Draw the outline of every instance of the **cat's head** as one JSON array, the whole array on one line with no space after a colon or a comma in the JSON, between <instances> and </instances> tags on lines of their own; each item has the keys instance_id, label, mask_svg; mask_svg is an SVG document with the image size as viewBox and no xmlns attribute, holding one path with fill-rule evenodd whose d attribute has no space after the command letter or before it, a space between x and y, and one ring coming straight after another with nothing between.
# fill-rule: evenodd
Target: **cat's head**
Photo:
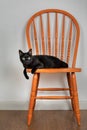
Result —
<instances>
[{"instance_id":1,"label":"cat's head","mask_svg":"<svg viewBox=\"0 0 87 130\"><path fill-rule=\"evenodd\" d=\"M20 50L19 51L19 55L20 59L26 69L32 61L32 50L31 48L28 52L24 52Z\"/></svg>"}]
</instances>

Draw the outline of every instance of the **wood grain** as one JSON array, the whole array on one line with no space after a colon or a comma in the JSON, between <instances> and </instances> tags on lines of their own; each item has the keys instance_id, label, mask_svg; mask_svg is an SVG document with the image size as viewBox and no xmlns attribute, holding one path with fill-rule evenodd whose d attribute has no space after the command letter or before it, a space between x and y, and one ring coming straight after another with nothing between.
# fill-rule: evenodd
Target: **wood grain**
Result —
<instances>
[{"instance_id":1,"label":"wood grain","mask_svg":"<svg viewBox=\"0 0 87 130\"><path fill-rule=\"evenodd\" d=\"M0 113L0 130L87 130L87 110L81 110L81 125L82 126L78 127L75 119L73 116L73 111L69 110L36 110L35 109L34 114L31 125L29 126L27 126L27 122L26 119L27 115L27 111L19 110L14 111L10 110L5 110L7 111L1 110ZM58 104L57 105L59 108Z\"/></svg>"}]
</instances>

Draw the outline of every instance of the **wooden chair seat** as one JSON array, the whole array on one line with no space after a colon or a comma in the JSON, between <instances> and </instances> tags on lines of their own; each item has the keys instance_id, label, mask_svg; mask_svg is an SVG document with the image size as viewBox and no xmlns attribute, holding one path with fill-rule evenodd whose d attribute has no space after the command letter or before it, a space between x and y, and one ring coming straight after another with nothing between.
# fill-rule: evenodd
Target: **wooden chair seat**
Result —
<instances>
[{"instance_id":1,"label":"wooden chair seat","mask_svg":"<svg viewBox=\"0 0 87 130\"><path fill-rule=\"evenodd\" d=\"M49 68L51 69L47 68L45 69L37 69L35 73L57 73L62 72L62 73L75 72L81 72L81 68ZM27 69L27 72L31 73L31 69Z\"/></svg>"}]
</instances>

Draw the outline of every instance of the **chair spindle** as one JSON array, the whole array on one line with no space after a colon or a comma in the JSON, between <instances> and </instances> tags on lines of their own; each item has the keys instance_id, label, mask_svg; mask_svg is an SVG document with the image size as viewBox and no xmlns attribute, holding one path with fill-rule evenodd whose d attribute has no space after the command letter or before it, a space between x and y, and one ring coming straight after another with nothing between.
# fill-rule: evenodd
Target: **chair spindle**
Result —
<instances>
[{"instance_id":1,"label":"chair spindle","mask_svg":"<svg viewBox=\"0 0 87 130\"><path fill-rule=\"evenodd\" d=\"M42 46L42 53L45 54L45 45L44 36L44 32L42 19L42 15L40 15L40 22L41 34Z\"/></svg>"},{"instance_id":2,"label":"chair spindle","mask_svg":"<svg viewBox=\"0 0 87 130\"><path fill-rule=\"evenodd\" d=\"M47 29L48 33L47 31L48 35L48 53L50 56L51 52L51 46L50 33L50 22L49 13L47 13L47 27L48 31Z\"/></svg>"},{"instance_id":3,"label":"chair spindle","mask_svg":"<svg viewBox=\"0 0 87 130\"><path fill-rule=\"evenodd\" d=\"M57 58L58 50L58 14L56 12L55 17L55 55Z\"/></svg>"},{"instance_id":4,"label":"chair spindle","mask_svg":"<svg viewBox=\"0 0 87 130\"><path fill-rule=\"evenodd\" d=\"M36 50L36 54L40 53L39 52L38 45L37 35L36 28L34 20L33 21L34 33L35 44Z\"/></svg>"},{"instance_id":5,"label":"chair spindle","mask_svg":"<svg viewBox=\"0 0 87 130\"><path fill-rule=\"evenodd\" d=\"M69 37L68 41L68 45L67 56L67 64L69 62L70 56L71 43L72 35L72 22L71 20L70 24Z\"/></svg>"},{"instance_id":6,"label":"chair spindle","mask_svg":"<svg viewBox=\"0 0 87 130\"><path fill-rule=\"evenodd\" d=\"M61 60L63 60L64 56L64 42L65 30L65 15L63 15L62 26L62 38L61 51Z\"/></svg>"}]
</instances>

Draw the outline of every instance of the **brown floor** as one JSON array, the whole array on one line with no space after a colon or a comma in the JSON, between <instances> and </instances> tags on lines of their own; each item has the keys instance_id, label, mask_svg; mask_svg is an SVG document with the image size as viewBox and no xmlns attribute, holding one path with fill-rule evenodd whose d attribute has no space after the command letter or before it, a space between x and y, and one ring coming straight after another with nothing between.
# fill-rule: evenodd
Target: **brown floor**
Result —
<instances>
[{"instance_id":1,"label":"brown floor","mask_svg":"<svg viewBox=\"0 0 87 130\"><path fill-rule=\"evenodd\" d=\"M81 125L82 126L78 127L72 111L57 111L50 110L48 111L34 111L34 115L32 121L32 123L30 127L27 126L27 111L0 111L0 130L87 130L87 111L81 111Z\"/></svg>"}]
</instances>

